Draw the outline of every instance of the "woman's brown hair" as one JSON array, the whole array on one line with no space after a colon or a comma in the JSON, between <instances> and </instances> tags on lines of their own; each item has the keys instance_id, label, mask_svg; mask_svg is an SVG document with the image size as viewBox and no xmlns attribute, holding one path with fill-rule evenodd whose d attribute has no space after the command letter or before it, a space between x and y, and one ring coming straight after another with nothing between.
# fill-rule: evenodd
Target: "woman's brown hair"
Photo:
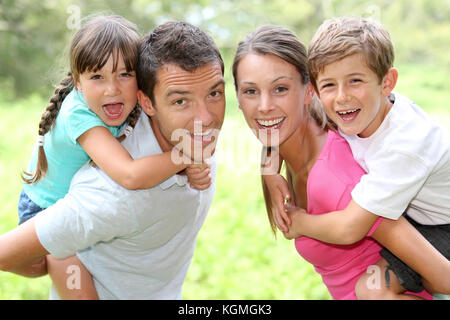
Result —
<instances>
[{"instance_id":1,"label":"woman's brown hair","mask_svg":"<svg viewBox=\"0 0 450 320\"><path fill-rule=\"evenodd\" d=\"M40 138L38 144L38 158L35 172L31 173L23 172L22 179L29 184L37 182L44 177L48 169L47 159L45 153L43 139L44 135L51 130L54 125L62 103L66 96L71 92L80 76L83 72L90 71L96 71L102 68L106 63L112 54L113 61L113 72L117 67L119 59L119 55L122 55L127 72L136 71L140 38L140 35L135 25L124 18L119 16L105 16L101 15L92 17L77 31L72 40L69 53L70 59L70 71L57 87L53 95L40 120L38 133ZM129 126L134 127L140 114L140 108L138 103L128 117L127 122ZM125 136L118 137L119 141L123 140Z\"/></svg>"},{"instance_id":2,"label":"woman's brown hair","mask_svg":"<svg viewBox=\"0 0 450 320\"><path fill-rule=\"evenodd\" d=\"M271 25L263 25L248 35L246 38L239 42L232 66L232 70L236 91L238 88L237 72L240 61L247 55L251 53L262 54L260 55L270 54L278 57L294 66L300 74L302 83L306 85L309 81L307 49L291 31L282 27ZM322 129L335 129L333 123L329 120L320 104L321 103L315 95L313 101L307 108L308 113L317 123ZM263 178L262 181L263 193L269 220L272 230L275 235L276 227L273 217L270 194ZM272 152L271 148L264 148L264 152L268 155Z\"/></svg>"}]
</instances>

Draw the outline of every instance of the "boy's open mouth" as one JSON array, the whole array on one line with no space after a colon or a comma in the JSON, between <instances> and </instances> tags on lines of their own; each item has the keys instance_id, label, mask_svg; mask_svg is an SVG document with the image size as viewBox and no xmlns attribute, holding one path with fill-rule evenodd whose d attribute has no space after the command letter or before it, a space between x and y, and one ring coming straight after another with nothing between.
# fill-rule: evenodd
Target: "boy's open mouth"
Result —
<instances>
[{"instance_id":1,"label":"boy's open mouth","mask_svg":"<svg viewBox=\"0 0 450 320\"><path fill-rule=\"evenodd\" d=\"M358 108L350 110L336 112L340 118L344 121L351 121L356 118L359 113L361 109Z\"/></svg>"}]
</instances>

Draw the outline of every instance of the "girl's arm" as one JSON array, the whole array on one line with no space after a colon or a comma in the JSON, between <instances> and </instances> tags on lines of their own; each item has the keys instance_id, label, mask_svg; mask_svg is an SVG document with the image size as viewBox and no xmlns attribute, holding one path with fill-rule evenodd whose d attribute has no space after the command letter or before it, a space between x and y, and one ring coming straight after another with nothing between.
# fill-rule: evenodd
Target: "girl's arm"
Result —
<instances>
[{"instance_id":1,"label":"girl's arm","mask_svg":"<svg viewBox=\"0 0 450 320\"><path fill-rule=\"evenodd\" d=\"M46 270L45 263L35 263L41 258L42 258L49 253L40 243L35 230L34 219L32 218L19 226L0 237L0 269L3 271L11 272L25 276L29 276L34 277L46 274Z\"/></svg>"},{"instance_id":2,"label":"girl's arm","mask_svg":"<svg viewBox=\"0 0 450 320\"><path fill-rule=\"evenodd\" d=\"M362 208L352 200L344 210L336 211L325 214L315 215L307 214L305 210L291 207L287 207L292 223L289 231L285 233L285 238L292 239L303 235L325 242L335 244L346 245L355 243L365 237L374 223L380 217Z\"/></svg>"},{"instance_id":3,"label":"girl's arm","mask_svg":"<svg viewBox=\"0 0 450 320\"><path fill-rule=\"evenodd\" d=\"M171 152L167 152L138 159L133 159L128 152L110 132L107 128L99 126L92 128L81 135L77 140L96 165L102 169L106 174L123 187L129 189L140 189L151 188L165 180L176 173L185 169L187 165L183 163L179 164L175 164L171 158Z\"/></svg>"}]
</instances>

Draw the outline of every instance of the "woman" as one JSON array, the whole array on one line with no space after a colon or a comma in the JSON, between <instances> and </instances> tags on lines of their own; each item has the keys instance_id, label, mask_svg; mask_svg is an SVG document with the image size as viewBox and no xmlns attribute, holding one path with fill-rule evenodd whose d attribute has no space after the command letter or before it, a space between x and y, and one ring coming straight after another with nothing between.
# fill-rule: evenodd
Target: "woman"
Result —
<instances>
[{"instance_id":1,"label":"woman","mask_svg":"<svg viewBox=\"0 0 450 320\"><path fill-rule=\"evenodd\" d=\"M354 160L347 142L335 132L333 124L328 121L318 102L308 78L306 48L302 45L293 33L283 28L274 26L261 26L239 43L233 65L233 72L239 105L249 126L268 149L269 160L277 162L278 151L280 162L285 161L288 180L288 186L280 175L265 175L263 181L264 193L269 219L275 233L275 225L287 233L280 204L288 193L293 194L294 205L306 209L309 213L318 214L335 210L348 204L351 198L350 192L365 172ZM295 239L296 249L303 257L314 265L316 270L322 277L334 299L356 299L355 288L358 282L358 298L417 299L421 297L406 294L391 271L387 271L391 281L389 289L384 284L385 280L376 269L372 276L365 273L382 258L379 253L382 247L371 238L367 237L353 245L333 245L305 237ZM429 245L423 237L403 219L396 226L392 222L379 218L367 234L377 240L423 275L432 273L431 263L421 267L415 253L427 251ZM407 241L392 241L395 226L395 239L402 238L418 245L414 253L408 251ZM424 291L423 296L430 299L429 294Z\"/></svg>"}]
</instances>

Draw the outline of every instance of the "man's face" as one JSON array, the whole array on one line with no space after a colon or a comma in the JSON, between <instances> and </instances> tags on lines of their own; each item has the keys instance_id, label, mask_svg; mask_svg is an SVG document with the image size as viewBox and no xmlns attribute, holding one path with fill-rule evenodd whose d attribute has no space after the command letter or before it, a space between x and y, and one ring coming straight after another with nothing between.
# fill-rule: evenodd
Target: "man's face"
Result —
<instances>
[{"instance_id":1,"label":"man's face","mask_svg":"<svg viewBox=\"0 0 450 320\"><path fill-rule=\"evenodd\" d=\"M212 155L217 140L218 132L223 124L225 109L225 100L224 81L220 64L217 62L207 64L191 72L187 71L174 64L165 64L157 72L157 82L154 88L154 103L140 91L138 95L140 104L150 117L151 124L156 137L163 151L170 151L174 146L191 159L194 159L194 152L196 161ZM205 155L205 150L209 151L210 155ZM200 152L202 156L201 159L197 156Z\"/></svg>"}]
</instances>

